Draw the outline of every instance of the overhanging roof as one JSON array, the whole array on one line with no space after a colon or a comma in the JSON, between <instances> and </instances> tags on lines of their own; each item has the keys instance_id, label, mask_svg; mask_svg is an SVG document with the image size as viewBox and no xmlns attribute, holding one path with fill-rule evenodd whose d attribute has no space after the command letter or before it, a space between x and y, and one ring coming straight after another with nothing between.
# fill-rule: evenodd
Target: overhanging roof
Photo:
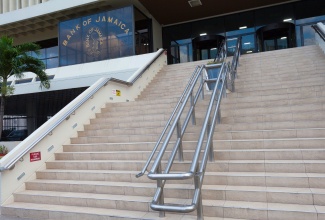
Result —
<instances>
[{"instance_id":1,"label":"overhanging roof","mask_svg":"<svg viewBox=\"0 0 325 220\"><path fill-rule=\"evenodd\" d=\"M298 1L296 0L201 0L202 5L195 7L191 7L187 0L139 0L143 5L157 20L160 24L167 25L184 22L190 20L194 20L226 14L233 13L240 11L244 11L256 8L266 7L268 6Z\"/></svg>"},{"instance_id":2,"label":"overhanging roof","mask_svg":"<svg viewBox=\"0 0 325 220\"><path fill-rule=\"evenodd\" d=\"M273 5L298 1L300 0L201 0L202 5L197 7L190 7L188 0L68 0L55 0L32 6L27 8L21 9L8 13L0 14L0 33L11 36L21 42L28 39L25 37L30 37L34 40L43 40L32 37L42 35L45 39L53 38L53 34L57 33L58 22L90 14L96 13L133 4L146 14L151 15L162 25L168 25L194 20L242 11Z\"/></svg>"}]
</instances>

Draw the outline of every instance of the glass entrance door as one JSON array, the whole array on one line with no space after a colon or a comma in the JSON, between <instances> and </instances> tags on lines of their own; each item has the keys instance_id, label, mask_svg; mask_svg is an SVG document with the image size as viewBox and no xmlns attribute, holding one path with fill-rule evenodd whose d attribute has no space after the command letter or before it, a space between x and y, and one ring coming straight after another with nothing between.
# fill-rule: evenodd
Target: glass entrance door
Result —
<instances>
[{"instance_id":1,"label":"glass entrance door","mask_svg":"<svg viewBox=\"0 0 325 220\"><path fill-rule=\"evenodd\" d=\"M258 43L258 47L259 51L269 51L282 49L291 48L296 46L295 33L295 28L294 24L290 23L276 23L278 24L273 24L265 26L257 30L256 34L257 36Z\"/></svg>"},{"instance_id":2,"label":"glass entrance door","mask_svg":"<svg viewBox=\"0 0 325 220\"><path fill-rule=\"evenodd\" d=\"M214 59L218 53L218 49L220 45L225 38L224 36L216 35L205 35L193 39L192 41L193 51L193 60L199 60Z\"/></svg>"},{"instance_id":3,"label":"glass entrance door","mask_svg":"<svg viewBox=\"0 0 325 220\"><path fill-rule=\"evenodd\" d=\"M276 38L265 40L264 41L264 47L265 51L269 51L283 49L289 48L288 47L287 37L278 37L280 38Z\"/></svg>"}]
</instances>

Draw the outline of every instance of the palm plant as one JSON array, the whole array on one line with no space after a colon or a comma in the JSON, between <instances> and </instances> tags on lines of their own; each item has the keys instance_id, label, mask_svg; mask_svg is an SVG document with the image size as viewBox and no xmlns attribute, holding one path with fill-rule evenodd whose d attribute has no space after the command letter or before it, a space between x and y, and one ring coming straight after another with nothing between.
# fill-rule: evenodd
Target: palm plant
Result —
<instances>
[{"instance_id":1,"label":"palm plant","mask_svg":"<svg viewBox=\"0 0 325 220\"><path fill-rule=\"evenodd\" d=\"M24 72L33 72L39 77L40 81L40 88L50 88L50 83L48 77L44 70L45 70L45 66L42 61L35 57L31 56L31 52L38 54L40 48L37 44L33 43L26 43L19 45L13 45L13 38L5 36L1 36L0 39L0 85L1 89L0 94L0 137L1 137L3 126L3 119L5 107L5 102L7 97L14 93L14 87L7 84L9 77L14 76L17 78L21 78L24 77Z\"/></svg>"}]
</instances>

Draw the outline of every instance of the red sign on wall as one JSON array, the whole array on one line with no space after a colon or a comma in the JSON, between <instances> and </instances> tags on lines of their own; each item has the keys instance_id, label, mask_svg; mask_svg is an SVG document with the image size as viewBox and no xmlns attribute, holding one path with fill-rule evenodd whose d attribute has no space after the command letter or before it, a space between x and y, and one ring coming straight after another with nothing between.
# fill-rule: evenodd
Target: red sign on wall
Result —
<instances>
[{"instance_id":1,"label":"red sign on wall","mask_svg":"<svg viewBox=\"0 0 325 220\"><path fill-rule=\"evenodd\" d=\"M41 160L41 152L31 152L30 155L30 162L38 161Z\"/></svg>"}]
</instances>

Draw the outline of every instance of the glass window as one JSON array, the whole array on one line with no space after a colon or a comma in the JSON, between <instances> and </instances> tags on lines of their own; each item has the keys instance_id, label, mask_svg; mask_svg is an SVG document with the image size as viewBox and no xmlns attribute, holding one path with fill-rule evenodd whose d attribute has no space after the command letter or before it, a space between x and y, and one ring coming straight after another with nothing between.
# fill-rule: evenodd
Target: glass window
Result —
<instances>
[{"instance_id":1,"label":"glass window","mask_svg":"<svg viewBox=\"0 0 325 220\"><path fill-rule=\"evenodd\" d=\"M54 68L58 67L59 65L59 61L58 57L54 58L50 58L46 60L46 67L47 69Z\"/></svg>"},{"instance_id":2,"label":"glass window","mask_svg":"<svg viewBox=\"0 0 325 220\"><path fill-rule=\"evenodd\" d=\"M189 62L190 61L189 57L190 57L189 45L184 45L179 47L180 53L180 61L181 63L185 62Z\"/></svg>"},{"instance_id":3,"label":"glass window","mask_svg":"<svg viewBox=\"0 0 325 220\"><path fill-rule=\"evenodd\" d=\"M298 47L302 46L301 33L301 26L296 26L296 39L297 45Z\"/></svg>"},{"instance_id":4,"label":"glass window","mask_svg":"<svg viewBox=\"0 0 325 220\"><path fill-rule=\"evenodd\" d=\"M276 49L275 44L275 40L273 39L269 39L271 40L264 40L264 45L265 51L271 51Z\"/></svg>"},{"instance_id":5,"label":"glass window","mask_svg":"<svg viewBox=\"0 0 325 220\"><path fill-rule=\"evenodd\" d=\"M54 47L48 48L46 50L46 57L49 58L54 57L58 57L58 46Z\"/></svg>"},{"instance_id":6,"label":"glass window","mask_svg":"<svg viewBox=\"0 0 325 220\"><path fill-rule=\"evenodd\" d=\"M307 26L302 26L303 38L303 45L305 46L310 45L314 45L316 44L315 39L315 32L313 28L312 29L311 25L305 25Z\"/></svg>"},{"instance_id":7,"label":"glass window","mask_svg":"<svg viewBox=\"0 0 325 220\"><path fill-rule=\"evenodd\" d=\"M243 54L251 53L255 51L255 39L254 34L250 34L252 35L248 35L242 36L241 54L242 53Z\"/></svg>"},{"instance_id":8,"label":"glass window","mask_svg":"<svg viewBox=\"0 0 325 220\"><path fill-rule=\"evenodd\" d=\"M238 39L237 37L233 37L231 38L227 38L226 42L227 44L227 55L229 56L233 56L235 51Z\"/></svg>"},{"instance_id":9,"label":"glass window","mask_svg":"<svg viewBox=\"0 0 325 220\"><path fill-rule=\"evenodd\" d=\"M287 38L286 37L282 37L282 38L275 39L277 40L277 49L284 49L288 48Z\"/></svg>"},{"instance_id":10,"label":"glass window","mask_svg":"<svg viewBox=\"0 0 325 220\"><path fill-rule=\"evenodd\" d=\"M178 40L187 39L191 39L191 27L190 23L186 23L186 24L171 26L163 28L163 39L164 47L166 48L178 41ZM172 43L173 41L174 43Z\"/></svg>"}]
</instances>

